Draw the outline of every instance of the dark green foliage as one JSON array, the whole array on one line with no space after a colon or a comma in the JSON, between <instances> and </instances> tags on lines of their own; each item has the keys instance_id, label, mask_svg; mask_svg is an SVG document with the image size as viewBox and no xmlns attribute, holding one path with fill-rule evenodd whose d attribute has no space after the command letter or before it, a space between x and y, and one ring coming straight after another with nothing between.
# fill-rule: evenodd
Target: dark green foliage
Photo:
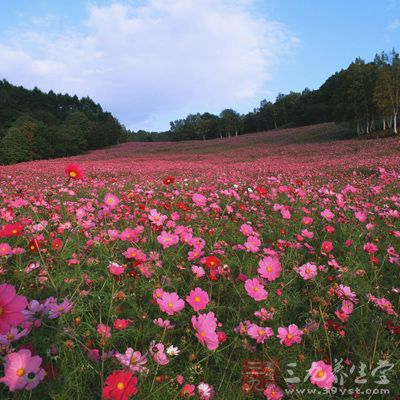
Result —
<instances>
[{"instance_id":1,"label":"dark green foliage","mask_svg":"<svg viewBox=\"0 0 400 400\"><path fill-rule=\"evenodd\" d=\"M79 98L75 96L56 94L52 91L45 93L36 88L30 90L14 86L3 79L0 83L0 138L2 147L0 153L0 164L12 164L17 162L74 155L79 154L87 150L99 148L119 143L126 140L126 129L109 113L103 111L100 105L95 103L88 97Z\"/></svg>"}]
</instances>

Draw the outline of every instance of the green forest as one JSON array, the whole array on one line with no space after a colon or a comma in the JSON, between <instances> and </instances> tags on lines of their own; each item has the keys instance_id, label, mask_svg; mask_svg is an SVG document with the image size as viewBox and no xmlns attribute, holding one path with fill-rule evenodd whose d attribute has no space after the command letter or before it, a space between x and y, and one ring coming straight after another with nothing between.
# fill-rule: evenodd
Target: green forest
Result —
<instances>
[{"instance_id":1,"label":"green forest","mask_svg":"<svg viewBox=\"0 0 400 400\"><path fill-rule=\"evenodd\" d=\"M126 130L111 113L103 111L101 106L95 103L88 97L79 98L65 94L56 94L52 91L45 93L37 88L30 90L12 85L5 80L1 80L0 88L0 164L11 164L26 161L76 155L86 151L116 144L126 140Z\"/></svg>"},{"instance_id":2,"label":"green forest","mask_svg":"<svg viewBox=\"0 0 400 400\"><path fill-rule=\"evenodd\" d=\"M358 58L345 69L338 72L328 78L319 89L279 94L274 102L262 100L259 106L252 111L242 115L232 109L225 109L218 115L207 112L190 114L185 118L170 122L170 128L167 132L128 131L111 113L103 111L101 106L88 97L80 98L66 94L56 94L52 91L45 93L37 88L30 90L15 86L5 80L0 81L0 164L11 164L26 161L76 155L86 151L117 144L126 141L164 141L203 140L235 136L248 133L330 122L344 123L354 130L354 134L363 135L375 131L389 130L397 134L397 121L400 104L400 59L397 51L393 50L389 53L377 54L371 63Z\"/></svg>"}]
</instances>

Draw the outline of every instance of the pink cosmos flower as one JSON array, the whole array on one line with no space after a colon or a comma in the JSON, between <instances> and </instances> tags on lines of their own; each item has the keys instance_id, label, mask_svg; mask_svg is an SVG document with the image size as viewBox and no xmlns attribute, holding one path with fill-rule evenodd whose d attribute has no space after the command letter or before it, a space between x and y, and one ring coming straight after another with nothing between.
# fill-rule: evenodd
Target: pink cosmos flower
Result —
<instances>
[{"instance_id":1,"label":"pink cosmos flower","mask_svg":"<svg viewBox=\"0 0 400 400\"><path fill-rule=\"evenodd\" d=\"M311 263L307 263L299 267L297 271L304 280L309 280L315 278L317 275L318 274L316 265L315 265Z\"/></svg>"},{"instance_id":2,"label":"pink cosmos flower","mask_svg":"<svg viewBox=\"0 0 400 400\"><path fill-rule=\"evenodd\" d=\"M148 217L151 222L155 225L158 226L162 226L164 222L167 218L167 216L161 214L154 209L152 209Z\"/></svg>"},{"instance_id":3,"label":"pink cosmos flower","mask_svg":"<svg viewBox=\"0 0 400 400\"><path fill-rule=\"evenodd\" d=\"M369 254L373 254L377 252L378 251L378 247L373 243L369 242L363 246L363 250L367 253Z\"/></svg>"},{"instance_id":4,"label":"pink cosmos flower","mask_svg":"<svg viewBox=\"0 0 400 400\"><path fill-rule=\"evenodd\" d=\"M104 198L104 204L108 206L109 208L113 208L117 207L120 201L118 197L111 193L108 193Z\"/></svg>"},{"instance_id":5,"label":"pink cosmos flower","mask_svg":"<svg viewBox=\"0 0 400 400\"><path fill-rule=\"evenodd\" d=\"M250 236L254 234L254 231L252 226L247 224L242 224L240 230L241 233L247 236Z\"/></svg>"},{"instance_id":6,"label":"pink cosmos flower","mask_svg":"<svg viewBox=\"0 0 400 400\"><path fill-rule=\"evenodd\" d=\"M261 244L261 242L257 236L248 236L246 241L244 245L246 249L247 252L257 253L259 251L259 247Z\"/></svg>"},{"instance_id":7,"label":"pink cosmos flower","mask_svg":"<svg viewBox=\"0 0 400 400\"><path fill-rule=\"evenodd\" d=\"M330 389L332 388L335 377L332 371L332 366L328 364L321 360L316 362L313 362L309 371L311 383L317 386L322 389Z\"/></svg>"},{"instance_id":8,"label":"pink cosmos flower","mask_svg":"<svg viewBox=\"0 0 400 400\"><path fill-rule=\"evenodd\" d=\"M322 244L321 249L323 253L328 253L332 251L333 247L332 242L328 241L324 241Z\"/></svg>"},{"instance_id":9,"label":"pink cosmos flower","mask_svg":"<svg viewBox=\"0 0 400 400\"><path fill-rule=\"evenodd\" d=\"M12 254L13 253L12 250L11 246L7 243L1 243L0 246L0 256L8 256Z\"/></svg>"},{"instance_id":10,"label":"pink cosmos flower","mask_svg":"<svg viewBox=\"0 0 400 400\"><path fill-rule=\"evenodd\" d=\"M205 271L204 268L194 265L192 267L192 272L197 276L195 277L200 278L204 276L205 275Z\"/></svg>"},{"instance_id":11,"label":"pink cosmos flower","mask_svg":"<svg viewBox=\"0 0 400 400\"><path fill-rule=\"evenodd\" d=\"M147 363L147 358L138 351L134 351L132 348L128 348L124 354L119 353L115 353L115 358L123 365L129 368L133 372L141 372L147 369L143 366Z\"/></svg>"},{"instance_id":12,"label":"pink cosmos flower","mask_svg":"<svg viewBox=\"0 0 400 400\"><path fill-rule=\"evenodd\" d=\"M247 328L247 335L257 341L257 343L263 343L268 339L273 336L273 332L272 328L268 327L262 327L251 323Z\"/></svg>"},{"instance_id":13,"label":"pink cosmos flower","mask_svg":"<svg viewBox=\"0 0 400 400\"><path fill-rule=\"evenodd\" d=\"M310 217L303 217L301 221L302 224L307 226L312 224L313 223L313 219Z\"/></svg>"},{"instance_id":14,"label":"pink cosmos flower","mask_svg":"<svg viewBox=\"0 0 400 400\"><path fill-rule=\"evenodd\" d=\"M66 297L61 304L57 304L57 302L51 303L49 306L49 318L51 319L55 319L62 315L64 315L70 312L72 308L72 304Z\"/></svg>"},{"instance_id":15,"label":"pink cosmos flower","mask_svg":"<svg viewBox=\"0 0 400 400\"><path fill-rule=\"evenodd\" d=\"M324 211L320 213L321 216L328 221L331 221L334 217L334 215L330 210L326 209Z\"/></svg>"},{"instance_id":16,"label":"pink cosmos flower","mask_svg":"<svg viewBox=\"0 0 400 400\"><path fill-rule=\"evenodd\" d=\"M296 343L301 343L302 339L301 336L303 335L303 331L299 329L297 325L295 324L290 324L287 328L283 327L278 328L278 334L277 336L280 340L281 338L280 343L288 347L289 347Z\"/></svg>"},{"instance_id":17,"label":"pink cosmos flower","mask_svg":"<svg viewBox=\"0 0 400 400\"><path fill-rule=\"evenodd\" d=\"M261 277L266 279L269 281L273 281L279 278L282 268L281 264L278 258L276 257L265 257L259 261L259 267L257 270Z\"/></svg>"},{"instance_id":18,"label":"pink cosmos flower","mask_svg":"<svg viewBox=\"0 0 400 400\"><path fill-rule=\"evenodd\" d=\"M179 312L184 308L185 304L183 300L179 298L178 294L174 292L172 293L164 292L161 297L162 298L157 299L157 302L161 310L161 311L165 312L169 315L173 315L174 313Z\"/></svg>"},{"instance_id":19,"label":"pink cosmos flower","mask_svg":"<svg viewBox=\"0 0 400 400\"><path fill-rule=\"evenodd\" d=\"M201 194L197 194L197 193L192 196L192 200L195 204L195 205L203 207L204 206L206 206L207 202L207 200L205 196Z\"/></svg>"},{"instance_id":20,"label":"pink cosmos flower","mask_svg":"<svg viewBox=\"0 0 400 400\"><path fill-rule=\"evenodd\" d=\"M199 394L200 398L200 400L209 400L213 398L215 394L215 391L213 387L207 383L202 382L197 386L197 390Z\"/></svg>"},{"instance_id":21,"label":"pink cosmos flower","mask_svg":"<svg viewBox=\"0 0 400 400\"><path fill-rule=\"evenodd\" d=\"M217 333L215 332L217 323L217 320L213 312L210 312L206 314L199 314L198 317L192 316L191 322L194 329L195 329L196 333L195 335L201 344L206 346L210 350L214 350L218 347L219 343Z\"/></svg>"},{"instance_id":22,"label":"pink cosmos flower","mask_svg":"<svg viewBox=\"0 0 400 400\"><path fill-rule=\"evenodd\" d=\"M125 272L125 268L117 263L115 262L110 262L108 266L108 269L111 274L117 276L121 275Z\"/></svg>"},{"instance_id":23,"label":"pink cosmos flower","mask_svg":"<svg viewBox=\"0 0 400 400\"><path fill-rule=\"evenodd\" d=\"M197 312L198 311L204 309L207 305L209 301L209 297L207 292L204 291L200 288L198 287L193 290L191 290L189 294L186 298L186 302L191 306L192 306L193 310Z\"/></svg>"},{"instance_id":24,"label":"pink cosmos flower","mask_svg":"<svg viewBox=\"0 0 400 400\"><path fill-rule=\"evenodd\" d=\"M169 363L168 357L167 356L164 351L165 347L162 343L156 343L156 341L152 341L149 348L149 352L155 362L160 365L165 365Z\"/></svg>"},{"instance_id":25,"label":"pink cosmos flower","mask_svg":"<svg viewBox=\"0 0 400 400\"><path fill-rule=\"evenodd\" d=\"M5 376L0 379L0 382L6 384L11 392L18 390L32 390L45 378L45 371L41 368L40 368L42 360L39 356L32 356L30 350L24 349L7 355L5 358L4 368Z\"/></svg>"},{"instance_id":26,"label":"pink cosmos flower","mask_svg":"<svg viewBox=\"0 0 400 400\"><path fill-rule=\"evenodd\" d=\"M353 303L357 303L358 301L354 292L352 292L351 288L342 284L341 283L337 289L336 288L335 294L341 299L346 299L352 301Z\"/></svg>"},{"instance_id":27,"label":"pink cosmos flower","mask_svg":"<svg viewBox=\"0 0 400 400\"><path fill-rule=\"evenodd\" d=\"M280 387L274 384L269 384L266 388L263 393L267 400L281 400L284 396L283 392L280 388Z\"/></svg>"},{"instance_id":28,"label":"pink cosmos flower","mask_svg":"<svg viewBox=\"0 0 400 400\"><path fill-rule=\"evenodd\" d=\"M111 327L108 326L104 324L99 324L97 327L97 331L103 338L107 338L111 337Z\"/></svg>"},{"instance_id":29,"label":"pink cosmos flower","mask_svg":"<svg viewBox=\"0 0 400 400\"><path fill-rule=\"evenodd\" d=\"M268 293L264 288L264 287L261 283L257 278L252 278L254 279L247 279L245 282L245 287L247 294L255 300L258 301L266 300Z\"/></svg>"},{"instance_id":30,"label":"pink cosmos flower","mask_svg":"<svg viewBox=\"0 0 400 400\"><path fill-rule=\"evenodd\" d=\"M157 237L158 244L159 242L163 247L165 249L177 244L179 241L179 237L178 235L169 233L165 231L160 232L162 233Z\"/></svg>"},{"instance_id":31,"label":"pink cosmos flower","mask_svg":"<svg viewBox=\"0 0 400 400\"><path fill-rule=\"evenodd\" d=\"M158 318L153 320L153 323L159 327L166 329L172 329L176 326L172 324L171 323L168 319L166 320L161 319L163 318Z\"/></svg>"},{"instance_id":32,"label":"pink cosmos flower","mask_svg":"<svg viewBox=\"0 0 400 400\"><path fill-rule=\"evenodd\" d=\"M6 334L9 330L11 326L16 326L23 322L25 318L23 312L23 311L28 305L27 299L23 296L16 295L16 292L14 286L7 284L0 284L0 334Z\"/></svg>"}]
</instances>

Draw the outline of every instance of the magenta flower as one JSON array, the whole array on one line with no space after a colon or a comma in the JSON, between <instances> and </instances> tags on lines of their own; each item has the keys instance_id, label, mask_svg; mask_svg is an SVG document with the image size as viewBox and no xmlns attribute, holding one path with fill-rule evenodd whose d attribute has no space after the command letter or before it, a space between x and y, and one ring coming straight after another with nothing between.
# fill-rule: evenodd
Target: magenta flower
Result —
<instances>
[{"instance_id":1,"label":"magenta flower","mask_svg":"<svg viewBox=\"0 0 400 400\"><path fill-rule=\"evenodd\" d=\"M284 396L284 394L280 387L274 384L269 384L266 388L263 393L267 400L281 400Z\"/></svg>"},{"instance_id":2,"label":"magenta flower","mask_svg":"<svg viewBox=\"0 0 400 400\"><path fill-rule=\"evenodd\" d=\"M209 297L207 292L204 291L200 288L198 287L193 290L192 289L187 297L186 296L186 301L196 312L205 308L206 308L207 305L209 301Z\"/></svg>"},{"instance_id":3,"label":"magenta flower","mask_svg":"<svg viewBox=\"0 0 400 400\"><path fill-rule=\"evenodd\" d=\"M97 331L99 335L100 335L104 338L108 338L111 337L111 327L108 326L104 324L99 324L97 327Z\"/></svg>"},{"instance_id":4,"label":"magenta flower","mask_svg":"<svg viewBox=\"0 0 400 400\"><path fill-rule=\"evenodd\" d=\"M27 306L28 303L25 297L17 295L14 286L7 284L0 284L0 334L6 334L9 330L11 326L16 326L23 322L25 318L23 312L23 311Z\"/></svg>"},{"instance_id":5,"label":"magenta flower","mask_svg":"<svg viewBox=\"0 0 400 400\"><path fill-rule=\"evenodd\" d=\"M264 288L264 287L261 283L257 278L252 278L254 279L247 279L245 282L245 287L247 294L255 300L258 301L266 300L268 293Z\"/></svg>"},{"instance_id":6,"label":"magenta flower","mask_svg":"<svg viewBox=\"0 0 400 400\"><path fill-rule=\"evenodd\" d=\"M42 381L45 375L45 371L41 368L40 368L42 360L39 356L32 356L30 350L23 349L6 356L4 366L5 376L0 379L0 382L6 384L11 392L18 390L32 390Z\"/></svg>"},{"instance_id":7,"label":"magenta flower","mask_svg":"<svg viewBox=\"0 0 400 400\"><path fill-rule=\"evenodd\" d=\"M0 243L0 256L8 256L12 255L12 251L11 246L7 243Z\"/></svg>"},{"instance_id":8,"label":"magenta flower","mask_svg":"<svg viewBox=\"0 0 400 400\"><path fill-rule=\"evenodd\" d=\"M281 264L278 258L276 257L264 257L263 259L259 261L259 267L257 270L261 277L266 279L269 281L273 281L279 278L282 268Z\"/></svg>"},{"instance_id":9,"label":"magenta flower","mask_svg":"<svg viewBox=\"0 0 400 400\"><path fill-rule=\"evenodd\" d=\"M125 272L125 268L117 263L115 262L110 262L108 266L108 269L111 274L117 276L121 275Z\"/></svg>"},{"instance_id":10,"label":"magenta flower","mask_svg":"<svg viewBox=\"0 0 400 400\"><path fill-rule=\"evenodd\" d=\"M273 330L269 327L262 327L251 323L247 328L247 335L257 341L257 343L264 343L264 341L268 339L272 336L273 336Z\"/></svg>"},{"instance_id":11,"label":"magenta flower","mask_svg":"<svg viewBox=\"0 0 400 400\"><path fill-rule=\"evenodd\" d=\"M162 343L156 343L156 341L152 341L149 348L149 352L155 362L160 365L165 365L169 363L168 357L167 356L164 351L165 347Z\"/></svg>"},{"instance_id":12,"label":"magenta flower","mask_svg":"<svg viewBox=\"0 0 400 400\"><path fill-rule=\"evenodd\" d=\"M201 206L206 206L207 200L205 196L201 194L197 194L197 193L192 196L192 201L196 204L194 205Z\"/></svg>"},{"instance_id":13,"label":"magenta flower","mask_svg":"<svg viewBox=\"0 0 400 400\"><path fill-rule=\"evenodd\" d=\"M297 271L304 280L309 280L315 278L317 275L318 274L316 265L315 265L311 263L306 263L298 268L298 271Z\"/></svg>"},{"instance_id":14,"label":"magenta flower","mask_svg":"<svg viewBox=\"0 0 400 400\"><path fill-rule=\"evenodd\" d=\"M159 242L163 247L165 249L175 245L179 242L179 237L178 235L169 233L165 231L160 232L162 233L157 237L158 244Z\"/></svg>"},{"instance_id":15,"label":"magenta flower","mask_svg":"<svg viewBox=\"0 0 400 400\"><path fill-rule=\"evenodd\" d=\"M64 299L62 303L61 304L53 303L49 305L49 318L52 319L58 318L61 314L62 315L69 313L72 308L72 304L70 303L68 299Z\"/></svg>"},{"instance_id":16,"label":"magenta flower","mask_svg":"<svg viewBox=\"0 0 400 400\"><path fill-rule=\"evenodd\" d=\"M293 324L290 324L287 328L283 327L279 327L278 330L278 334L277 336L280 340L281 338L280 343L288 347L289 347L296 343L301 343L302 338L300 337L303 335L303 331L299 329L297 325Z\"/></svg>"},{"instance_id":17,"label":"magenta flower","mask_svg":"<svg viewBox=\"0 0 400 400\"><path fill-rule=\"evenodd\" d=\"M179 298L178 294L174 292L173 293L163 292L162 297L157 299L157 302L161 310L169 315L173 315L174 313L179 312L184 308L185 304L183 300Z\"/></svg>"},{"instance_id":18,"label":"magenta flower","mask_svg":"<svg viewBox=\"0 0 400 400\"><path fill-rule=\"evenodd\" d=\"M313 362L309 371L311 383L317 386L322 389L330 389L332 388L335 377L332 371L332 366L328 364L321 360L316 362Z\"/></svg>"},{"instance_id":19,"label":"magenta flower","mask_svg":"<svg viewBox=\"0 0 400 400\"><path fill-rule=\"evenodd\" d=\"M201 344L211 350L215 350L219 344L217 333L215 332L216 328L217 321L215 316L213 312L210 312L206 314L201 314L197 317L192 315L192 325L196 332L195 335Z\"/></svg>"}]
</instances>

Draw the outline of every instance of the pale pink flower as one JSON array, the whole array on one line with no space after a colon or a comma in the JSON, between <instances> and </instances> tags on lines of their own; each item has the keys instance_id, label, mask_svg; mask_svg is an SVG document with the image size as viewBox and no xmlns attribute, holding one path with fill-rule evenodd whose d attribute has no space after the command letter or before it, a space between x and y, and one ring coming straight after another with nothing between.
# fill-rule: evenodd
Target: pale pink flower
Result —
<instances>
[{"instance_id":1,"label":"pale pink flower","mask_svg":"<svg viewBox=\"0 0 400 400\"><path fill-rule=\"evenodd\" d=\"M117 358L120 363L126 367L127 367L133 372L140 372L147 369L143 366L147 363L147 359L146 356L141 354L139 351L135 351L131 348L128 348L125 352L124 354L119 353L115 353L115 358Z\"/></svg>"},{"instance_id":2,"label":"pale pink flower","mask_svg":"<svg viewBox=\"0 0 400 400\"><path fill-rule=\"evenodd\" d=\"M201 194L197 194L197 193L192 196L192 200L195 204L195 205L203 207L204 206L206 206L207 202L207 200L205 196Z\"/></svg>"},{"instance_id":3,"label":"pale pink flower","mask_svg":"<svg viewBox=\"0 0 400 400\"><path fill-rule=\"evenodd\" d=\"M324 211L320 213L321 216L328 221L331 221L334 217L334 215L330 210L326 209Z\"/></svg>"},{"instance_id":4,"label":"pale pink flower","mask_svg":"<svg viewBox=\"0 0 400 400\"><path fill-rule=\"evenodd\" d=\"M332 371L332 366L328 364L321 360L316 362L313 362L309 371L310 379L311 383L317 386L322 389L331 389L335 380L335 377Z\"/></svg>"},{"instance_id":5,"label":"pale pink flower","mask_svg":"<svg viewBox=\"0 0 400 400\"><path fill-rule=\"evenodd\" d=\"M266 299L268 294L261 282L256 278L252 278L254 279L247 279L245 282L245 287L247 294L255 300L257 301L261 301Z\"/></svg>"},{"instance_id":6,"label":"pale pink flower","mask_svg":"<svg viewBox=\"0 0 400 400\"><path fill-rule=\"evenodd\" d=\"M179 242L179 237L178 235L169 233L165 231L160 232L162 233L157 237L158 244L159 242L163 247L165 249L175 245Z\"/></svg>"},{"instance_id":7,"label":"pale pink flower","mask_svg":"<svg viewBox=\"0 0 400 400\"><path fill-rule=\"evenodd\" d=\"M304 280L309 280L315 278L317 275L318 274L316 265L315 265L311 263L307 263L299 267L297 271Z\"/></svg>"},{"instance_id":8,"label":"pale pink flower","mask_svg":"<svg viewBox=\"0 0 400 400\"><path fill-rule=\"evenodd\" d=\"M156 211L158 210L152 209L148 217L149 219L154 225L158 226L162 226L167 217L166 215L163 215L160 213Z\"/></svg>"},{"instance_id":9,"label":"pale pink flower","mask_svg":"<svg viewBox=\"0 0 400 400\"><path fill-rule=\"evenodd\" d=\"M257 341L257 343L265 343L263 342L273 336L273 330L269 327L262 327L252 323L247 327L247 335Z\"/></svg>"},{"instance_id":10,"label":"pale pink flower","mask_svg":"<svg viewBox=\"0 0 400 400\"><path fill-rule=\"evenodd\" d=\"M244 245L246 249L247 252L257 253L259 251L259 247L261 244L261 242L257 236L248 236L248 237Z\"/></svg>"},{"instance_id":11,"label":"pale pink flower","mask_svg":"<svg viewBox=\"0 0 400 400\"><path fill-rule=\"evenodd\" d=\"M25 318L24 317L23 310L27 307L28 303L26 297L17 295L14 286L7 284L0 284L0 334L6 334L9 330L11 326L16 326L23 322Z\"/></svg>"},{"instance_id":12,"label":"pale pink flower","mask_svg":"<svg viewBox=\"0 0 400 400\"><path fill-rule=\"evenodd\" d=\"M105 195L104 200L104 204L108 206L106 207L113 208L114 208L118 206L120 201L118 197L115 195L111 193L109 193Z\"/></svg>"}]
</instances>

